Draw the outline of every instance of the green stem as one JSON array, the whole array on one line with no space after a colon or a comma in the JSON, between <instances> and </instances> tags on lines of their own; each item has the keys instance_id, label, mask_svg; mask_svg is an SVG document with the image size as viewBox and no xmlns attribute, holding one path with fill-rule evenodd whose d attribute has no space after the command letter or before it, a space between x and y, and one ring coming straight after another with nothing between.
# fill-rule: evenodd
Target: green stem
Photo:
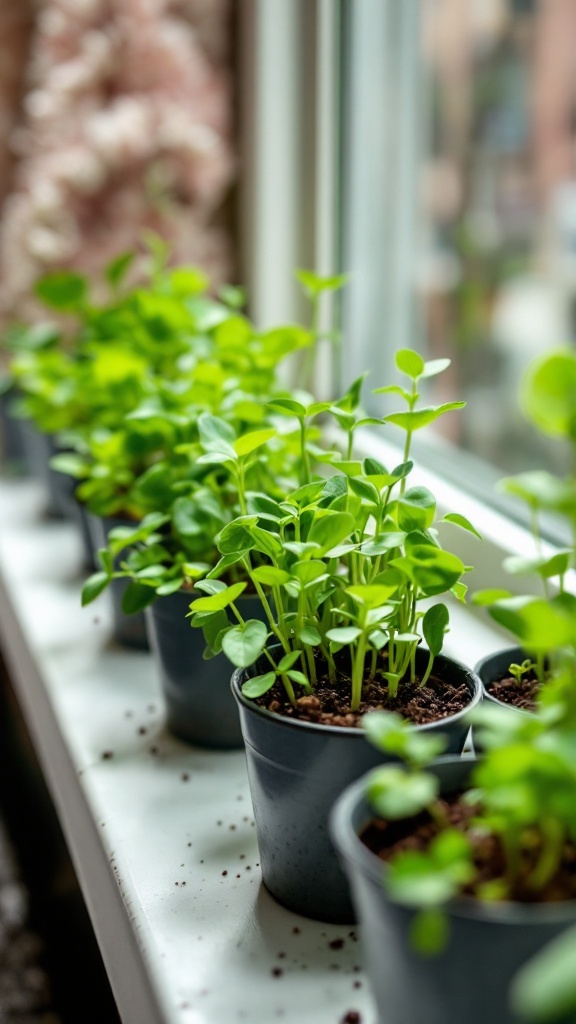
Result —
<instances>
[{"instance_id":1,"label":"green stem","mask_svg":"<svg viewBox=\"0 0 576 1024\"><path fill-rule=\"evenodd\" d=\"M304 417L299 419L300 427L301 453L302 463L300 476L301 484L305 485L309 483L311 479L311 470L309 456L306 444L306 422Z\"/></svg>"},{"instance_id":2,"label":"green stem","mask_svg":"<svg viewBox=\"0 0 576 1024\"><path fill-rule=\"evenodd\" d=\"M351 711L357 711L361 703L365 664L365 659L367 643L367 634L363 631L358 639L356 651L353 657L352 680Z\"/></svg>"},{"instance_id":3,"label":"green stem","mask_svg":"<svg viewBox=\"0 0 576 1024\"><path fill-rule=\"evenodd\" d=\"M542 837L542 850L537 863L528 880L529 887L536 892L542 890L557 872L561 859L565 836L562 824L556 819L549 817L539 823L539 831Z\"/></svg>"}]
</instances>

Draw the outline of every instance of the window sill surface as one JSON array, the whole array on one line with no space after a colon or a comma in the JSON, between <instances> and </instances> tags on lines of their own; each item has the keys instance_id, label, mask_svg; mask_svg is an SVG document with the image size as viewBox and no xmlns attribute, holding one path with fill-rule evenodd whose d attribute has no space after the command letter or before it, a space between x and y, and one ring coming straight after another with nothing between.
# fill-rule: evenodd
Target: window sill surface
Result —
<instances>
[{"instance_id":1,"label":"window sill surface","mask_svg":"<svg viewBox=\"0 0 576 1024\"><path fill-rule=\"evenodd\" d=\"M0 479L0 642L68 843L121 1016L125 1024L273 1024L339 1024L349 1010L356 1010L365 1024L375 1021L374 1006L363 974L361 950L354 929L309 921L278 906L261 884L254 827L243 752L214 753L187 746L172 738L164 726L159 688L150 654L121 649L110 641L111 617L106 594L83 610L79 598L82 579L80 542L71 524L41 520L42 496L34 483Z\"/></svg>"}]
</instances>

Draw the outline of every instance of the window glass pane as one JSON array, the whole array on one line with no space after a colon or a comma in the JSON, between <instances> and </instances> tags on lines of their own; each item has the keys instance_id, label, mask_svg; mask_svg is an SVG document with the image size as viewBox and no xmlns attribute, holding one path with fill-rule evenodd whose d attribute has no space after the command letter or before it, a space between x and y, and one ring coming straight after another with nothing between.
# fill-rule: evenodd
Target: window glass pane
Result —
<instances>
[{"instance_id":1,"label":"window glass pane","mask_svg":"<svg viewBox=\"0 0 576 1024\"><path fill-rule=\"evenodd\" d=\"M468 400L466 412L452 418L450 440L502 469L514 471L546 462L563 469L558 444L548 446L528 427L518 410L517 391L522 370L532 357L576 338L576 0L421 0L420 42L424 75L424 140L420 184L422 217L417 243L416 291L427 353L452 356L450 395Z\"/></svg>"}]
</instances>

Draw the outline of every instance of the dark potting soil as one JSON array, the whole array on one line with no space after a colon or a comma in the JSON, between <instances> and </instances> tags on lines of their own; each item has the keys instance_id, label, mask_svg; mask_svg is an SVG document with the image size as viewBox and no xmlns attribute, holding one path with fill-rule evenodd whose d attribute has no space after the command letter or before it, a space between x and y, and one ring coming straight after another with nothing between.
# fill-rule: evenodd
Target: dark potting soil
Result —
<instances>
[{"instance_id":1,"label":"dark potting soil","mask_svg":"<svg viewBox=\"0 0 576 1024\"><path fill-rule=\"evenodd\" d=\"M486 687L490 695L502 702L524 710L532 712L536 710L536 699L539 689L539 682L534 672L529 672L518 681L514 678L509 676L492 682Z\"/></svg>"},{"instance_id":2,"label":"dark potting soil","mask_svg":"<svg viewBox=\"0 0 576 1024\"><path fill-rule=\"evenodd\" d=\"M463 894L475 896L486 883L501 879L505 873L505 860L502 846L498 837L484 834L474 826L473 821L479 810L477 805L472 806L464 802L460 793L439 801L451 826L465 833L472 842L477 876L471 884L463 888ZM366 827L360 837L364 844L382 860L389 862L398 854L405 851L426 851L430 843L439 832L439 825L426 812L413 818L389 822L374 818ZM576 898L576 844L565 843L559 871L543 890L535 892L530 888L529 877L533 871L542 851L540 838L534 832L534 845L524 854L519 875L512 888L508 898L517 901L534 903L570 900Z\"/></svg>"},{"instance_id":3,"label":"dark potting soil","mask_svg":"<svg viewBox=\"0 0 576 1024\"><path fill-rule=\"evenodd\" d=\"M282 682L277 682L272 689L256 701L259 705L284 716L308 722L343 727L359 727L363 715L367 712L377 710L395 711L413 723L419 725L437 721L463 710L470 703L470 694L465 684L456 687L431 675L425 686L419 685L418 679L415 683L401 682L397 698L389 698L386 680L376 679L364 686L364 698L357 712L350 711L350 700L351 684L349 679L340 679L337 685L324 680L315 687L314 695L298 697L295 707L289 703Z\"/></svg>"}]
</instances>

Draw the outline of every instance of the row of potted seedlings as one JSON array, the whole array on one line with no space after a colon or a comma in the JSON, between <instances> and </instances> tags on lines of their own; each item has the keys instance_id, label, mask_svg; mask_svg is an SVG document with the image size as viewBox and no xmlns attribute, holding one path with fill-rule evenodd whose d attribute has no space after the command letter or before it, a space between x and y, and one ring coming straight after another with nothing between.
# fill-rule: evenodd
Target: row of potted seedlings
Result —
<instances>
[{"instance_id":1,"label":"row of potted seedlings","mask_svg":"<svg viewBox=\"0 0 576 1024\"><path fill-rule=\"evenodd\" d=\"M395 1024L489 1019L499 1024L519 1019L509 1001L509 987L516 970L574 917L575 822L571 810L576 762L570 754L574 628L573 600L564 586L574 547L553 556L538 554L523 565L547 581L560 577L559 595L520 599L495 591L477 597L524 645L516 674L522 679L532 662L544 681L540 713L518 716L480 709L482 760L461 759L464 742L481 697L479 676L441 654L452 599L465 600L467 565L438 544L436 500L428 489L410 485L412 434L464 403L422 406L419 389L448 366L448 360L425 361L409 349L395 355L404 382L375 389L400 401L401 409L378 419L362 415L363 374L338 401L318 403L311 394L281 386L276 369L288 353L310 365L318 332L290 325L259 333L240 311L241 295L230 290L214 301L198 272L155 265L147 288L122 288L128 258L109 267L110 303L98 308L88 301L86 284L73 275L54 275L39 286L45 302L74 318L75 328L33 345L22 335L12 368L23 411L67 448L51 464L81 480L75 495L93 515L108 517L97 569L82 589L85 604L115 586L128 619L144 612L166 699L168 727L185 741L223 748L245 744L264 883L280 903L309 916L336 922L373 919L366 947L382 1020ZM574 519L573 481L527 474L506 486L525 497L534 513L552 507ZM525 400L543 430L558 403L556 376L566 383L568 352L550 375L550 360L533 369L525 386ZM405 447L396 468L357 455L356 430L390 423L404 431ZM342 280L300 275L315 312L324 291L340 287ZM456 528L477 532L463 516L454 511L441 517ZM532 991L530 975L516 990L518 1013L527 1013L523 993ZM569 390L566 386L566 413L559 432L571 438ZM479 1016L479 992L491 999L490 1012ZM559 872L568 882L560 894L552 881ZM332 828L338 856L329 835L329 816L336 801ZM336 422L339 442L323 428ZM341 866L352 879L352 897Z\"/></svg>"}]
</instances>

